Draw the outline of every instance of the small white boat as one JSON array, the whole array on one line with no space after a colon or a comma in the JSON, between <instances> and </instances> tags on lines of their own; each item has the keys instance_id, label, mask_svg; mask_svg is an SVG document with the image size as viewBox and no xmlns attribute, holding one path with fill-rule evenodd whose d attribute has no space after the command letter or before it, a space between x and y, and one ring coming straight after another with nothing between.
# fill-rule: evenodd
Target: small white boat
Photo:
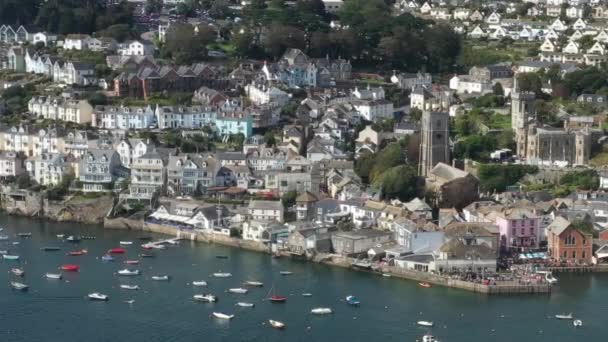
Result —
<instances>
[{"instance_id":1,"label":"small white boat","mask_svg":"<svg viewBox=\"0 0 608 342\"><path fill-rule=\"evenodd\" d=\"M581 327L583 323L582 324L582 320L577 319L573 321L573 326L576 327Z\"/></svg>"},{"instance_id":2,"label":"small white boat","mask_svg":"<svg viewBox=\"0 0 608 342\"><path fill-rule=\"evenodd\" d=\"M65 235L63 234L57 234L56 237L60 239L63 239Z\"/></svg>"},{"instance_id":3,"label":"small white boat","mask_svg":"<svg viewBox=\"0 0 608 342\"><path fill-rule=\"evenodd\" d=\"M572 312L568 314L559 314L555 315L556 320L557 319L564 320L572 320L573 318Z\"/></svg>"},{"instance_id":4,"label":"small white boat","mask_svg":"<svg viewBox=\"0 0 608 342\"><path fill-rule=\"evenodd\" d=\"M63 276L59 273L56 274L52 273L46 273L45 276L47 279L61 279L62 277Z\"/></svg>"},{"instance_id":5,"label":"small white boat","mask_svg":"<svg viewBox=\"0 0 608 342\"><path fill-rule=\"evenodd\" d=\"M283 323L282 322L270 319L268 321L271 327L275 328L276 329L284 329L286 325Z\"/></svg>"},{"instance_id":6,"label":"small white boat","mask_svg":"<svg viewBox=\"0 0 608 342\"><path fill-rule=\"evenodd\" d=\"M434 323L430 321L417 321L417 323L416 324L420 326L431 327L435 326L434 325Z\"/></svg>"},{"instance_id":7,"label":"small white boat","mask_svg":"<svg viewBox=\"0 0 608 342\"><path fill-rule=\"evenodd\" d=\"M152 276L151 279L157 281L167 281L169 280L169 276L168 275L164 275L160 276L161 275L157 276Z\"/></svg>"},{"instance_id":8,"label":"small white boat","mask_svg":"<svg viewBox=\"0 0 608 342\"><path fill-rule=\"evenodd\" d=\"M4 235L0 235L0 241L5 241L9 239L9 236Z\"/></svg>"},{"instance_id":9,"label":"small white boat","mask_svg":"<svg viewBox=\"0 0 608 342\"><path fill-rule=\"evenodd\" d=\"M136 302L134 301L136 300L133 299L125 301L125 303L130 304L132 304Z\"/></svg>"},{"instance_id":10,"label":"small white boat","mask_svg":"<svg viewBox=\"0 0 608 342\"><path fill-rule=\"evenodd\" d=\"M11 287L16 290L21 291L26 291L29 287L29 286L23 283L12 281L14 282L10 282Z\"/></svg>"},{"instance_id":11,"label":"small white boat","mask_svg":"<svg viewBox=\"0 0 608 342\"><path fill-rule=\"evenodd\" d=\"M120 288L130 290L138 290L140 289L138 285L132 285L122 284L121 283Z\"/></svg>"},{"instance_id":12,"label":"small white boat","mask_svg":"<svg viewBox=\"0 0 608 342\"><path fill-rule=\"evenodd\" d=\"M237 302L236 306L242 307L251 308L255 306L255 304L246 302Z\"/></svg>"},{"instance_id":13,"label":"small white boat","mask_svg":"<svg viewBox=\"0 0 608 342\"><path fill-rule=\"evenodd\" d=\"M228 292L233 293L240 294L244 294L248 293L248 290L243 288L232 288L228 290Z\"/></svg>"},{"instance_id":14,"label":"small white boat","mask_svg":"<svg viewBox=\"0 0 608 342\"><path fill-rule=\"evenodd\" d=\"M290 271L280 271L280 275L286 276L287 275L291 275L294 273Z\"/></svg>"},{"instance_id":15,"label":"small white boat","mask_svg":"<svg viewBox=\"0 0 608 342\"><path fill-rule=\"evenodd\" d=\"M214 312L212 313L213 317L220 319L230 320L234 318L234 315L229 315L222 313L216 312Z\"/></svg>"},{"instance_id":16,"label":"small white boat","mask_svg":"<svg viewBox=\"0 0 608 342\"><path fill-rule=\"evenodd\" d=\"M19 256L15 255L11 255L6 254L2 255L3 259L6 260L19 260Z\"/></svg>"},{"instance_id":17,"label":"small white boat","mask_svg":"<svg viewBox=\"0 0 608 342\"><path fill-rule=\"evenodd\" d=\"M205 281L193 281L192 284L194 286L199 286L204 287L202 286L207 286L207 282Z\"/></svg>"},{"instance_id":18,"label":"small white boat","mask_svg":"<svg viewBox=\"0 0 608 342\"><path fill-rule=\"evenodd\" d=\"M255 287L262 287L263 285L263 283L258 281L246 281L244 284L248 286Z\"/></svg>"},{"instance_id":19,"label":"small white boat","mask_svg":"<svg viewBox=\"0 0 608 342\"><path fill-rule=\"evenodd\" d=\"M122 269L124 270L120 270L116 273L119 275L126 276L135 276L140 274L140 271L138 270Z\"/></svg>"},{"instance_id":20,"label":"small white boat","mask_svg":"<svg viewBox=\"0 0 608 342\"><path fill-rule=\"evenodd\" d=\"M208 302L215 302L217 301L217 297L213 295L209 294L197 294L193 296L193 299L197 301Z\"/></svg>"},{"instance_id":21,"label":"small white boat","mask_svg":"<svg viewBox=\"0 0 608 342\"><path fill-rule=\"evenodd\" d=\"M110 298L107 295L96 292L88 294L88 298L92 300L102 301L106 301Z\"/></svg>"},{"instance_id":22,"label":"small white boat","mask_svg":"<svg viewBox=\"0 0 608 342\"><path fill-rule=\"evenodd\" d=\"M553 275L551 271L538 271L535 273L543 275L545 280L546 281L550 284L556 284L558 281L559 280L555 277Z\"/></svg>"},{"instance_id":23,"label":"small white boat","mask_svg":"<svg viewBox=\"0 0 608 342\"><path fill-rule=\"evenodd\" d=\"M131 245L134 243L131 241L120 241L119 244L122 245Z\"/></svg>"},{"instance_id":24,"label":"small white boat","mask_svg":"<svg viewBox=\"0 0 608 342\"><path fill-rule=\"evenodd\" d=\"M392 275L387 273L382 273L382 276L385 277L389 278L393 276Z\"/></svg>"},{"instance_id":25,"label":"small white boat","mask_svg":"<svg viewBox=\"0 0 608 342\"><path fill-rule=\"evenodd\" d=\"M10 272L14 275L17 276L21 277L24 276L25 272L23 269L17 268L12 268Z\"/></svg>"},{"instance_id":26,"label":"small white boat","mask_svg":"<svg viewBox=\"0 0 608 342\"><path fill-rule=\"evenodd\" d=\"M17 241L15 241L11 243L14 245L18 245L21 243Z\"/></svg>"},{"instance_id":27,"label":"small white boat","mask_svg":"<svg viewBox=\"0 0 608 342\"><path fill-rule=\"evenodd\" d=\"M218 278L225 278L232 277L232 274L230 273L225 273L219 272L217 273L212 273L213 277Z\"/></svg>"},{"instance_id":28,"label":"small white boat","mask_svg":"<svg viewBox=\"0 0 608 342\"><path fill-rule=\"evenodd\" d=\"M302 296L305 297L312 297L312 294L310 293L302 293Z\"/></svg>"},{"instance_id":29,"label":"small white boat","mask_svg":"<svg viewBox=\"0 0 608 342\"><path fill-rule=\"evenodd\" d=\"M433 335L429 334L425 334L422 339L422 342L439 342Z\"/></svg>"},{"instance_id":30,"label":"small white boat","mask_svg":"<svg viewBox=\"0 0 608 342\"><path fill-rule=\"evenodd\" d=\"M311 311L311 314L318 315L323 315L332 314L333 312L331 308L321 307L317 308L313 308Z\"/></svg>"},{"instance_id":31,"label":"small white boat","mask_svg":"<svg viewBox=\"0 0 608 342\"><path fill-rule=\"evenodd\" d=\"M9 251L7 250L0 250L0 255L5 255L9 253Z\"/></svg>"}]
</instances>

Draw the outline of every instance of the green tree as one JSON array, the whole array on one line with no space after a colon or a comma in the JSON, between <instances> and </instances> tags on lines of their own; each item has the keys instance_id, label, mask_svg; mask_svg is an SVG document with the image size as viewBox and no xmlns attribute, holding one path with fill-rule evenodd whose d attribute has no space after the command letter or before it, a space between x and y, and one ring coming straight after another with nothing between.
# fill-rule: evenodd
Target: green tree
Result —
<instances>
[{"instance_id":1,"label":"green tree","mask_svg":"<svg viewBox=\"0 0 608 342\"><path fill-rule=\"evenodd\" d=\"M149 14L156 14L160 13L163 7L163 1L161 0L147 0L146 3L145 8L145 12Z\"/></svg>"},{"instance_id":2,"label":"green tree","mask_svg":"<svg viewBox=\"0 0 608 342\"><path fill-rule=\"evenodd\" d=\"M271 131L267 131L264 136L265 142L266 142L266 146L274 146L276 145L276 141L274 133Z\"/></svg>"},{"instance_id":3,"label":"green tree","mask_svg":"<svg viewBox=\"0 0 608 342\"><path fill-rule=\"evenodd\" d=\"M387 200L396 198L402 201L409 201L420 194L421 186L421 182L414 167L407 165L400 165L387 170L373 183L381 189L383 199Z\"/></svg>"},{"instance_id":4,"label":"green tree","mask_svg":"<svg viewBox=\"0 0 608 342\"><path fill-rule=\"evenodd\" d=\"M409 119L413 122L420 122L422 114L422 112L420 109L416 108L411 108L409 114Z\"/></svg>"},{"instance_id":5,"label":"green tree","mask_svg":"<svg viewBox=\"0 0 608 342\"><path fill-rule=\"evenodd\" d=\"M288 191L281 197L281 201L285 209L289 208L295 205L298 194L296 191Z\"/></svg>"},{"instance_id":6,"label":"green tree","mask_svg":"<svg viewBox=\"0 0 608 342\"><path fill-rule=\"evenodd\" d=\"M189 64L201 61L207 59L207 45L213 41L216 35L212 29L202 25L196 33L194 27L188 24L177 24L171 26L166 35L167 39L162 49L162 54L172 58L178 64Z\"/></svg>"},{"instance_id":7,"label":"green tree","mask_svg":"<svg viewBox=\"0 0 608 342\"><path fill-rule=\"evenodd\" d=\"M495 83L492 89L495 96L504 96L504 90L501 83L500 82L496 82L498 83Z\"/></svg>"}]
</instances>

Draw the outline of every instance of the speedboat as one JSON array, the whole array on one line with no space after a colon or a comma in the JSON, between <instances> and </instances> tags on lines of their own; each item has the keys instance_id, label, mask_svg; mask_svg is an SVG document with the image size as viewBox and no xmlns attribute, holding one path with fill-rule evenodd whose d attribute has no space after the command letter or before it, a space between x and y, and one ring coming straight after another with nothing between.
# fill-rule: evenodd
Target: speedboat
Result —
<instances>
[{"instance_id":1,"label":"speedboat","mask_svg":"<svg viewBox=\"0 0 608 342\"><path fill-rule=\"evenodd\" d=\"M70 264L65 264L60 267L61 270L71 272L75 272L79 271L79 267L78 265Z\"/></svg>"},{"instance_id":2,"label":"speedboat","mask_svg":"<svg viewBox=\"0 0 608 342\"><path fill-rule=\"evenodd\" d=\"M422 282L418 283L419 286L425 288L430 288L432 285L428 283L424 282Z\"/></svg>"},{"instance_id":3,"label":"speedboat","mask_svg":"<svg viewBox=\"0 0 608 342\"><path fill-rule=\"evenodd\" d=\"M41 250L46 251L59 251L60 249L60 247L48 246L44 247L42 247Z\"/></svg>"},{"instance_id":4,"label":"speedboat","mask_svg":"<svg viewBox=\"0 0 608 342\"><path fill-rule=\"evenodd\" d=\"M63 276L59 273L56 274L52 273L46 273L45 276L47 279L61 279L62 277Z\"/></svg>"},{"instance_id":5,"label":"speedboat","mask_svg":"<svg viewBox=\"0 0 608 342\"><path fill-rule=\"evenodd\" d=\"M119 275L126 276L135 276L140 274L140 271L138 270L122 269L124 270L120 270L116 273Z\"/></svg>"},{"instance_id":6,"label":"speedboat","mask_svg":"<svg viewBox=\"0 0 608 342\"><path fill-rule=\"evenodd\" d=\"M71 251L67 253L70 256L80 256L86 254L88 251L85 249L80 249L82 250L75 251Z\"/></svg>"},{"instance_id":7,"label":"speedboat","mask_svg":"<svg viewBox=\"0 0 608 342\"><path fill-rule=\"evenodd\" d=\"M223 273L219 272L217 273L212 273L213 277L218 278L227 278L232 276L232 274L230 273Z\"/></svg>"},{"instance_id":8,"label":"speedboat","mask_svg":"<svg viewBox=\"0 0 608 342\"><path fill-rule=\"evenodd\" d=\"M583 323L582 324L582 320L577 319L573 321L573 323L574 327L581 327Z\"/></svg>"},{"instance_id":9,"label":"speedboat","mask_svg":"<svg viewBox=\"0 0 608 342\"><path fill-rule=\"evenodd\" d=\"M2 255L3 259L6 260L19 260L19 256L15 255L11 255L6 254Z\"/></svg>"},{"instance_id":10,"label":"speedboat","mask_svg":"<svg viewBox=\"0 0 608 342\"><path fill-rule=\"evenodd\" d=\"M269 300L274 303L283 303L287 301L287 297L286 296L274 295L270 297Z\"/></svg>"},{"instance_id":11,"label":"speedboat","mask_svg":"<svg viewBox=\"0 0 608 342\"><path fill-rule=\"evenodd\" d=\"M356 296L350 295L346 297L346 300L347 304L354 306L358 306L362 303L355 297Z\"/></svg>"},{"instance_id":12,"label":"speedboat","mask_svg":"<svg viewBox=\"0 0 608 342\"><path fill-rule=\"evenodd\" d=\"M205 281L193 281L192 284L194 286L207 286L207 282Z\"/></svg>"},{"instance_id":13,"label":"speedboat","mask_svg":"<svg viewBox=\"0 0 608 342\"><path fill-rule=\"evenodd\" d=\"M429 334L425 334L422 339L422 342L439 342L433 335Z\"/></svg>"},{"instance_id":14,"label":"speedboat","mask_svg":"<svg viewBox=\"0 0 608 342\"><path fill-rule=\"evenodd\" d=\"M101 301L106 301L110 298L107 295L96 292L88 294L88 298L92 300Z\"/></svg>"},{"instance_id":15,"label":"speedboat","mask_svg":"<svg viewBox=\"0 0 608 342\"><path fill-rule=\"evenodd\" d=\"M28 232L24 233L18 233L17 236L20 237L31 237L32 235L32 233L31 232Z\"/></svg>"},{"instance_id":16,"label":"speedboat","mask_svg":"<svg viewBox=\"0 0 608 342\"><path fill-rule=\"evenodd\" d=\"M262 287L263 285L263 283L258 281L246 281L244 284L248 286L255 287Z\"/></svg>"},{"instance_id":17,"label":"speedboat","mask_svg":"<svg viewBox=\"0 0 608 342\"><path fill-rule=\"evenodd\" d=\"M434 325L434 323L430 321L417 321L417 323L416 324L420 326L429 327L433 327Z\"/></svg>"},{"instance_id":18,"label":"speedboat","mask_svg":"<svg viewBox=\"0 0 608 342\"><path fill-rule=\"evenodd\" d=\"M109 261L113 261L114 259L111 255L107 254L101 257L101 260L107 262Z\"/></svg>"},{"instance_id":19,"label":"speedboat","mask_svg":"<svg viewBox=\"0 0 608 342\"><path fill-rule=\"evenodd\" d=\"M109 250L108 249L108 254L123 254L127 251L123 248L119 248L121 247L117 248L113 248Z\"/></svg>"},{"instance_id":20,"label":"speedboat","mask_svg":"<svg viewBox=\"0 0 608 342\"><path fill-rule=\"evenodd\" d=\"M139 286L137 285L132 285L122 284L121 283L120 288L130 290L139 290Z\"/></svg>"},{"instance_id":21,"label":"speedboat","mask_svg":"<svg viewBox=\"0 0 608 342\"><path fill-rule=\"evenodd\" d=\"M20 291L24 291L28 290L29 286L23 283L18 282L14 281L12 281L11 283L10 281L10 286L14 289Z\"/></svg>"},{"instance_id":22,"label":"speedboat","mask_svg":"<svg viewBox=\"0 0 608 342\"><path fill-rule=\"evenodd\" d=\"M215 302L217 301L217 297L211 294L197 294L193 296L194 301L211 302Z\"/></svg>"},{"instance_id":23,"label":"speedboat","mask_svg":"<svg viewBox=\"0 0 608 342\"><path fill-rule=\"evenodd\" d=\"M131 245L134 243L131 241L120 241L119 244L122 245Z\"/></svg>"},{"instance_id":24,"label":"speedboat","mask_svg":"<svg viewBox=\"0 0 608 342\"><path fill-rule=\"evenodd\" d=\"M217 312L214 312L212 313L213 317L220 319L230 320L235 317L233 316L235 315L229 315Z\"/></svg>"},{"instance_id":25,"label":"speedboat","mask_svg":"<svg viewBox=\"0 0 608 342\"><path fill-rule=\"evenodd\" d=\"M160 275L156 276L152 276L151 279L157 281L167 281L169 280L169 276L167 275Z\"/></svg>"},{"instance_id":26,"label":"speedboat","mask_svg":"<svg viewBox=\"0 0 608 342\"><path fill-rule=\"evenodd\" d=\"M231 293L241 294L245 294L249 291L247 289L241 288L231 288L227 291Z\"/></svg>"},{"instance_id":27,"label":"speedboat","mask_svg":"<svg viewBox=\"0 0 608 342\"><path fill-rule=\"evenodd\" d=\"M294 273L290 271L280 271L280 275L286 276L287 275L291 275Z\"/></svg>"},{"instance_id":28,"label":"speedboat","mask_svg":"<svg viewBox=\"0 0 608 342\"><path fill-rule=\"evenodd\" d=\"M145 258L152 258L156 256L153 254L141 253L143 254L139 254L140 257Z\"/></svg>"},{"instance_id":29,"label":"speedboat","mask_svg":"<svg viewBox=\"0 0 608 342\"><path fill-rule=\"evenodd\" d=\"M12 268L10 271L13 275L21 277L24 276L25 272L23 269L17 268Z\"/></svg>"},{"instance_id":30,"label":"speedboat","mask_svg":"<svg viewBox=\"0 0 608 342\"><path fill-rule=\"evenodd\" d=\"M255 306L253 303L241 302L237 302L236 305L240 307L242 307L251 308Z\"/></svg>"},{"instance_id":31,"label":"speedboat","mask_svg":"<svg viewBox=\"0 0 608 342\"><path fill-rule=\"evenodd\" d=\"M332 314L333 312L331 308L321 307L317 308L313 308L311 311L311 314L318 315L323 315Z\"/></svg>"},{"instance_id":32,"label":"speedboat","mask_svg":"<svg viewBox=\"0 0 608 342\"><path fill-rule=\"evenodd\" d=\"M564 320L572 320L573 318L572 312L568 314L559 314L555 315L556 320L557 319Z\"/></svg>"},{"instance_id":33,"label":"speedboat","mask_svg":"<svg viewBox=\"0 0 608 342\"><path fill-rule=\"evenodd\" d=\"M285 324L279 321L274 320L270 319L268 321L271 327L275 328L276 329L283 329L287 326Z\"/></svg>"},{"instance_id":34,"label":"speedboat","mask_svg":"<svg viewBox=\"0 0 608 342\"><path fill-rule=\"evenodd\" d=\"M124 263L130 265L134 265L139 264L139 260L127 260L125 261L124 262Z\"/></svg>"}]
</instances>

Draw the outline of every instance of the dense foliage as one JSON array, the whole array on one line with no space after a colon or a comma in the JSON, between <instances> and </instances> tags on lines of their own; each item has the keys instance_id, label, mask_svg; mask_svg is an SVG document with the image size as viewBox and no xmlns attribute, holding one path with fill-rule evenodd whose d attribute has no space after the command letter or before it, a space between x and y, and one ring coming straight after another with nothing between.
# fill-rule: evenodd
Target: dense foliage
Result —
<instances>
[{"instance_id":1,"label":"dense foliage","mask_svg":"<svg viewBox=\"0 0 608 342\"><path fill-rule=\"evenodd\" d=\"M514 185L524 176L527 174L532 174L537 172L538 168L534 166L524 165L489 164L481 164L478 169L478 177L480 181L480 190L483 192L500 192L505 191L507 186Z\"/></svg>"}]
</instances>

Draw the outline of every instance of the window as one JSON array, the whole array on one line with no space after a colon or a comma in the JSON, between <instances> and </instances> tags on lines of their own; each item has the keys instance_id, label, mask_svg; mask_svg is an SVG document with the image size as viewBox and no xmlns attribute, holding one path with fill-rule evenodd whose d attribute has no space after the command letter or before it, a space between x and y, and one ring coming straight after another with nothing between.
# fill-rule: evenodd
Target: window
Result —
<instances>
[{"instance_id":1,"label":"window","mask_svg":"<svg viewBox=\"0 0 608 342\"><path fill-rule=\"evenodd\" d=\"M576 240L574 236L570 235L564 239L564 244L568 246L572 246L576 244Z\"/></svg>"},{"instance_id":2,"label":"window","mask_svg":"<svg viewBox=\"0 0 608 342\"><path fill-rule=\"evenodd\" d=\"M563 257L564 259L567 258L567 253L565 250L563 253Z\"/></svg>"},{"instance_id":3,"label":"window","mask_svg":"<svg viewBox=\"0 0 608 342\"><path fill-rule=\"evenodd\" d=\"M572 251L572 258L575 259L576 259L576 251Z\"/></svg>"},{"instance_id":4,"label":"window","mask_svg":"<svg viewBox=\"0 0 608 342\"><path fill-rule=\"evenodd\" d=\"M583 259L586 258L586 253L584 250L582 253L582 257Z\"/></svg>"},{"instance_id":5,"label":"window","mask_svg":"<svg viewBox=\"0 0 608 342\"><path fill-rule=\"evenodd\" d=\"M514 235L512 236L516 235L516 230L517 229L513 228L511 230L511 235Z\"/></svg>"}]
</instances>

